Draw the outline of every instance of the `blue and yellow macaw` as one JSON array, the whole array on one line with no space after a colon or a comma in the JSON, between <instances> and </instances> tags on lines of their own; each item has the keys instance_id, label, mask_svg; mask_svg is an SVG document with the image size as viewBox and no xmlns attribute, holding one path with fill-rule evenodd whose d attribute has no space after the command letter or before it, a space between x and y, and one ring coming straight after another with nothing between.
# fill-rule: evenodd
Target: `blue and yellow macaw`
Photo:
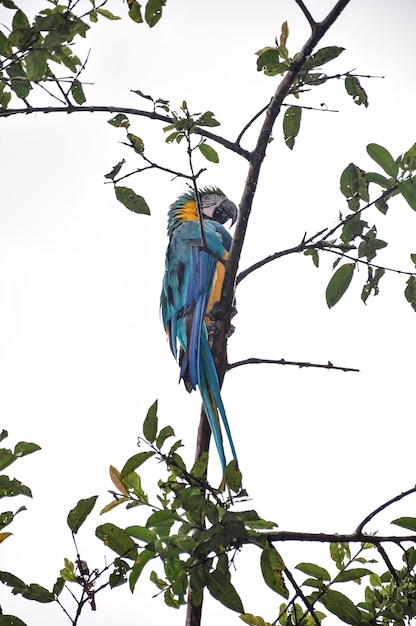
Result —
<instances>
[{"instance_id":1,"label":"blue and yellow macaw","mask_svg":"<svg viewBox=\"0 0 416 626\"><path fill-rule=\"evenodd\" d=\"M180 363L180 376L189 392L199 387L204 408L216 445L224 473L226 465L219 415L223 423L234 459L237 458L220 391L219 380L209 341L208 329L213 320L214 305L220 300L225 270L224 265L218 258L226 259L233 239L223 225L230 218L233 225L237 217L237 207L218 188L206 187L199 192L203 229L206 247L214 254L202 250L201 228L194 191L189 191L181 196L170 206L168 216L168 235L170 239L166 254L165 272L161 296L161 310L163 323L173 355Z\"/></svg>"}]
</instances>

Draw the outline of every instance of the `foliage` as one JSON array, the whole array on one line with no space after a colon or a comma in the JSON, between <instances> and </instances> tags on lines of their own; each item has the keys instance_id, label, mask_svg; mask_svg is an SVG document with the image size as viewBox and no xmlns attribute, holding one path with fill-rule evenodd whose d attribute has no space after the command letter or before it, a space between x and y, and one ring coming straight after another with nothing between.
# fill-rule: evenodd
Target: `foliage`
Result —
<instances>
[{"instance_id":1,"label":"foliage","mask_svg":"<svg viewBox=\"0 0 416 626\"><path fill-rule=\"evenodd\" d=\"M208 453L203 453L190 470L179 453L182 444L170 425L159 428L156 402L148 409L139 443L147 447L128 459L121 470L110 466L113 499L100 511L105 514L122 505L134 514L133 523L124 529L109 521L96 527L96 537L116 555L106 568L92 570L80 556L75 537L95 507L98 496L80 499L68 514L67 523L74 540L76 559L65 558L51 591L36 583L27 584L11 572L0 572L0 581L22 597L42 603L57 602L75 626L85 605L95 609L96 593L109 586L113 588L127 583L134 592L145 569L150 570L150 579L168 606L176 609L185 604L201 607L205 590L226 607L239 614L243 622L254 626L274 622L283 626L319 624L329 613L345 623L360 625L401 625L416 616L416 550L410 544L416 536L380 538L363 532L366 521L389 505L390 501L375 511L348 537L294 534L275 531L276 523L264 520L255 510L241 510L247 501L239 470L234 461L226 468L230 492L224 495L207 482ZM314 23L302 3L298 3L311 25L312 37L299 52L288 52L289 26L283 22L279 40L257 52L257 70L274 79L282 77L270 104L245 125L235 142L213 132L220 124L213 111L192 112L185 99L179 107L172 107L169 100L134 91L149 107L133 113L161 122L166 143L183 145L189 159L189 171L182 173L153 161L141 137L132 131L131 114L119 111L107 122L125 135L125 145L142 166L124 175L125 158L117 162L105 177L113 185L115 196L127 209L139 214L151 214L146 200L129 187L118 184L127 177L153 168L185 179L195 185L204 168L194 171L195 154L201 155L209 165L219 163L219 154L212 144L218 144L248 161L250 169L235 238L240 248L233 246L225 271L231 275L228 313L230 319L235 285L253 271L286 254L303 253L319 268L321 253L337 256L326 292L327 306L334 307L346 293L360 264L367 268L367 277L361 292L362 302L379 293L381 279L387 271L397 271L373 263L388 243L377 236L377 225L366 218L372 207L385 217L393 197L401 195L412 209L416 210L416 144L395 159L385 147L370 142L366 150L378 168L369 172L350 162L340 176L340 190L347 203L336 226L302 239L300 245L262 259L236 278L238 261L260 169L281 107L285 106L282 125L284 143L293 151L301 127L303 108L300 102L303 91L320 86L333 79L343 79L346 93L358 105L368 106L368 96L357 75L349 71L332 75L321 69L341 56L344 49L338 46L316 48L331 22ZM84 107L86 96L80 76L86 64L74 53L75 45L101 17L113 21L120 18L92 0L84 7L82 2L51 3L31 20L12 0L1 0L1 4L10 14L10 26L0 28L0 113L6 117L10 103L21 100L27 114L38 110L31 102L42 92L61 103L60 111L93 111L95 107ZM270 622L245 611L244 603L232 581L231 571L240 551L248 544L258 547L260 571L266 585L282 599L278 615L273 615ZM294 539L328 542L333 569L304 560L290 571L275 544ZM136 0L127 0L127 13L134 22L154 26L160 19L166 0L148 0L144 10ZM156 462L165 466L166 474L159 480L154 500L147 495L140 466ZM3 470L19 458L40 449L36 444L21 442L12 450L0 449L0 465ZM0 476L0 496L31 495L30 489L15 479ZM245 132L266 112L255 150L249 150L242 145ZM408 272L404 296L416 312L416 272ZM0 543L11 535L3 531L25 507L0 514ZM394 565L384 545L393 542L402 548L402 564ZM66 588L77 601L76 613L72 617L64 606L61 594ZM416 519L402 516L391 523L414 532ZM19 618L0 614L0 624L24 624ZM225 319L222 343L215 341L224 355L229 325ZM349 587L360 584L363 596L357 602ZM108 579L97 588L97 581L106 575ZM416 268L416 253L409 254ZM66 76L56 76L64 67Z\"/></svg>"},{"instance_id":2,"label":"foliage","mask_svg":"<svg viewBox=\"0 0 416 626\"><path fill-rule=\"evenodd\" d=\"M63 103L69 106L85 104L86 98L83 86L79 78L84 68L84 64L77 55L73 53L73 44L78 37L85 38L90 28L102 18L112 21L122 19L105 8L107 0L97 4L96 0L88 2L75 2L68 0L65 5L53 0L31 20L23 10L12 0L1 0L0 5L9 11L9 26L1 25L0 34L0 108L7 108L12 100L12 94L30 106L27 99L32 93L42 89ZM151 27L155 26L161 17L166 0L148 0L145 9L145 21ZM128 15L136 23L143 23L141 4L135 0L128 0ZM55 73L63 68L71 74L62 78Z\"/></svg>"},{"instance_id":3,"label":"foliage","mask_svg":"<svg viewBox=\"0 0 416 626\"><path fill-rule=\"evenodd\" d=\"M40 602L49 602L50 593L39 585L31 585L27 586L17 577L7 572L0 572L0 582L5 584L11 586L28 599L34 599ZM37 444L26 442L19 442L15 446L13 451L7 448L0 448L0 470L3 470L19 459L41 449ZM0 475L0 498L22 495L32 497L31 489L16 479L12 479L6 475ZM15 511L5 511L0 514L0 544L12 535L12 532L2 530L9 526L17 514L26 510L26 506L21 506ZM2 614L0 605L0 624L9 624L19 626L25 626L21 620L15 616ZM3 429L0 434L0 441L4 441L8 436L8 432Z\"/></svg>"}]
</instances>

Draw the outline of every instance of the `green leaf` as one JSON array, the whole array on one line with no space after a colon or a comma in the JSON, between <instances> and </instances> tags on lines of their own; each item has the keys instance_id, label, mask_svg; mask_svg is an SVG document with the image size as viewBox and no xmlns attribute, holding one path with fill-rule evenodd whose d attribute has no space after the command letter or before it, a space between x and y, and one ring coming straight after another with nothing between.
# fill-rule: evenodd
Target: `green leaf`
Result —
<instances>
[{"instance_id":1,"label":"green leaf","mask_svg":"<svg viewBox=\"0 0 416 626\"><path fill-rule=\"evenodd\" d=\"M331 308L337 304L347 290L351 282L356 264L352 263L350 264L345 264L338 268L331 278L326 290L326 301L329 308Z\"/></svg>"},{"instance_id":2,"label":"green leaf","mask_svg":"<svg viewBox=\"0 0 416 626\"><path fill-rule=\"evenodd\" d=\"M395 520L394 519L391 523L401 527L407 529L414 531L416 531L416 518L410 517L402 517Z\"/></svg>"},{"instance_id":3,"label":"green leaf","mask_svg":"<svg viewBox=\"0 0 416 626\"><path fill-rule=\"evenodd\" d=\"M234 493L238 493L240 491L242 483L242 475L240 471L236 460L232 460L227 465L225 471L225 481L228 486Z\"/></svg>"},{"instance_id":4,"label":"green leaf","mask_svg":"<svg viewBox=\"0 0 416 626\"><path fill-rule=\"evenodd\" d=\"M86 100L81 82L77 79L75 79L72 84L71 87L71 93L75 101L78 105L83 105L86 101Z\"/></svg>"},{"instance_id":5,"label":"green leaf","mask_svg":"<svg viewBox=\"0 0 416 626\"><path fill-rule=\"evenodd\" d=\"M3 430L0 433L0 442L4 440L4 439L8 437L8 431L4 430L6 429L1 429Z\"/></svg>"},{"instance_id":6,"label":"green leaf","mask_svg":"<svg viewBox=\"0 0 416 626\"><path fill-rule=\"evenodd\" d=\"M12 511L8 511L0 514L0 529L2 529L9 525L13 520L14 519L14 515Z\"/></svg>"},{"instance_id":7,"label":"green leaf","mask_svg":"<svg viewBox=\"0 0 416 626\"><path fill-rule=\"evenodd\" d=\"M158 401L156 400L151 406L148 410L146 417L143 424L143 432L145 439L151 443L155 441L157 435L158 425L158 419L157 415Z\"/></svg>"},{"instance_id":8,"label":"green leaf","mask_svg":"<svg viewBox=\"0 0 416 626\"><path fill-rule=\"evenodd\" d=\"M117 199L128 209L135 213L141 214L150 215L150 210L144 198L138 195L131 189L127 187L121 186L115 186L115 194Z\"/></svg>"},{"instance_id":9,"label":"green leaf","mask_svg":"<svg viewBox=\"0 0 416 626\"><path fill-rule=\"evenodd\" d=\"M15 62L6 68L6 71L9 76L11 80L11 88L16 94L20 98L26 98L32 88L30 83L27 79L26 74L23 69L21 63Z\"/></svg>"},{"instance_id":10,"label":"green leaf","mask_svg":"<svg viewBox=\"0 0 416 626\"><path fill-rule=\"evenodd\" d=\"M220 124L214 117L214 113L210 111L208 111L204 113L196 120L196 125L200 126L213 127L219 126Z\"/></svg>"},{"instance_id":11,"label":"green leaf","mask_svg":"<svg viewBox=\"0 0 416 626\"><path fill-rule=\"evenodd\" d=\"M218 154L215 149L211 147L211 146L204 142L202 142L198 147L203 156L210 162L217 163L219 163L219 158Z\"/></svg>"},{"instance_id":12,"label":"green leaf","mask_svg":"<svg viewBox=\"0 0 416 626\"><path fill-rule=\"evenodd\" d=\"M411 259L411 260L414 264L416 267L416 254L412 254L410 255Z\"/></svg>"},{"instance_id":13,"label":"green leaf","mask_svg":"<svg viewBox=\"0 0 416 626\"><path fill-rule=\"evenodd\" d=\"M297 565L296 564L296 568L309 576L316 577L314 578L325 580L330 580L330 576L327 570L324 568L312 563L301 563Z\"/></svg>"},{"instance_id":14,"label":"green leaf","mask_svg":"<svg viewBox=\"0 0 416 626\"><path fill-rule=\"evenodd\" d=\"M10 615L0 615L0 626L27 626L27 624L17 617Z\"/></svg>"},{"instance_id":15,"label":"green leaf","mask_svg":"<svg viewBox=\"0 0 416 626\"><path fill-rule=\"evenodd\" d=\"M131 538L128 533L110 522L97 527L95 534L100 539L111 549L121 556L130 559L136 559L137 555L137 547L135 543Z\"/></svg>"},{"instance_id":16,"label":"green leaf","mask_svg":"<svg viewBox=\"0 0 416 626\"><path fill-rule=\"evenodd\" d=\"M372 159L390 176L397 179L398 171L398 166L391 155L388 150L383 147L375 143L371 143L367 145L367 152Z\"/></svg>"},{"instance_id":17,"label":"green leaf","mask_svg":"<svg viewBox=\"0 0 416 626\"><path fill-rule=\"evenodd\" d=\"M155 540L156 536L155 532L146 527L135 525L126 527L125 532L132 537L149 543Z\"/></svg>"},{"instance_id":18,"label":"green leaf","mask_svg":"<svg viewBox=\"0 0 416 626\"><path fill-rule=\"evenodd\" d=\"M64 558L64 568L60 570L60 573L62 580L70 582L75 582L77 578L77 576L75 572L75 566L73 562L66 558Z\"/></svg>"},{"instance_id":19,"label":"green leaf","mask_svg":"<svg viewBox=\"0 0 416 626\"><path fill-rule=\"evenodd\" d=\"M156 439L156 445L158 449L162 449L161 448L168 437L175 436L174 429L170 426L165 426L167 427L162 428L158 435Z\"/></svg>"},{"instance_id":20,"label":"green leaf","mask_svg":"<svg viewBox=\"0 0 416 626\"><path fill-rule=\"evenodd\" d=\"M40 585L34 583L29 585L21 592L22 596L28 599L36 601L42 603L49 603L55 601L55 598L52 592L49 591L45 588Z\"/></svg>"},{"instance_id":21,"label":"green leaf","mask_svg":"<svg viewBox=\"0 0 416 626\"><path fill-rule=\"evenodd\" d=\"M357 77L355 76L348 75L345 80L345 87L348 94L353 98L354 102L358 105L364 104L365 107L368 107L368 99L367 95L365 91L361 85Z\"/></svg>"},{"instance_id":22,"label":"green leaf","mask_svg":"<svg viewBox=\"0 0 416 626\"><path fill-rule=\"evenodd\" d=\"M368 223L360 218L360 214L350 216L346 221L342 229L341 238L342 242L347 245L358 235L362 235L364 228L368 227Z\"/></svg>"},{"instance_id":23,"label":"green leaf","mask_svg":"<svg viewBox=\"0 0 416 626\"><path fill-rule=\"evenodd\" d=\"M224 573L217 569L211 573L207 573L206 584L211 595L225 606L230 609L239 613L244 613L242 601L235 588Z\"/></svg>"},{"instance_id":24,"label":"green leaf","mask_svg":"<svg viewBox=\"0 0 416 626\"><path fill-rule=\"evenodd\" d=\"M314 264L318 269L319 265L319 255L317 250L312 248L308 248L310 249L305 250L304 255L307 256L311 256Z\"/></svg>"},{"instance_id":25,"label":"green leaf","mask_svg":"<svg viewBox=\"0 0 416 626\"><path fill-rule=\"evenodd\" d=\"M381 268L377 268L373 274L373 268L369 267L368 270L368 279L363 288L361 296L362 301L365 303L373 290L374 292L374 296L378 295L379 291L379 283L380 279L384 276L385 270Z\"/></svg>"},{"instance_id":26,"label":"green leaf","mask_svg":"<svg viewBox=\"0 0 416 626\"><path fill-rule=\"evenodd\" d=\"M158 577L156 572L152 571L150 575L150 580L161 590L165 589L168 585L168 583L164 580Z\"/></svg>"},{"instance_id":27,"label":"green leaf","mask_svg":"<svg viewBox=\"0 0 416 626\"><path fill-rule=\"evenodd\" d=\"M134 494L138 499L141 503L148 504L148 499L142 488L140 476L134 471L131 471L124 476L123 482L128 489L132 490Z\"/></svg>"},{"instance_id":28,"label":"green leaf","mask_svg":"<svg viewBox=\"0 0 416 626\"><path fill-rule=\"evenodd\" d=\"M358 251L358 258L366 257L370 261L376 257L376 251L384 248L388 245L385 241L374 238L368 238L370 239L365 239L359 244Z\"/></svg>"},{"instance_id":29,"label":"green leaf","mask_svg":"<svg viewBox=\"0 0 416 626\"><path fill-rule=\"evenodd\" d=\"M97 500L98 496L93 496L86 499L82 499L78 501L77 505L70 511L68 515L67 520L68 525L73 533L76 534L81 526L84 522L93 509Z\"/></svg>"},{"instance_id":30,"label":"green leaf","mask_svg":"<svg viewBox=\"0 0 416 626\"><path fill-rule=\"evenodd\" d=\"M144 144L143 140L139 137L131 133L127 133L127 137L129 140L131 145L136 153L141 154L145 153L144 152Z\"/></svg>"},{"instance_id":31,"label":"green leaf","mask_svg":"<svg viewBox=\"0 0 416 626\"><path fill-rule=\"evenodd\" d=\"M33 497L30 488L29 488L16 479L11 480L8 476L2 475L0 478L0 498L5 497L13 497L19 495L25 495L29 497Z\"/></svg>"},{"instance_id":32,"label":"green leaf","mask_svg":"<svg viewBox=\"0 0 416 626\"><path fill-rule=\"evenodd\" d=\"M109 124L114 126L115 127L121 127L128 128L130 125L128 118L125 114L120 113L108 121Z\"/></svg>"},{"instance_id":33,"label":"green leaf","mask_svg":"<svg viewBox=\"0 0 416 626\"><path fill-rule=\"evenodd\" d=\"M280 555L272 545L267 545L262 552L260 564L261 566L261 570L264 580L269 587L274 591L285 598L289 598L289 593L286 587L283 576L284 563Z\"/></svg>"},{"instance_id":34,"label":"green leaf","mask_svg":"<svg viewBox=\"0 0 416 626\"><path fill-rule=\"evenodd\" d=\"M143 20L141 12L141 7L140 3L136 0L129 0L128 7L129 5L129 16L134 22L139 23L143 23Z\"/></svg>"},{"instance_id":35,"label":"green leaf","mask_svg":"<svg viewBox=\"0 0 416 626\"><path fill-rule=\"evenodd\" d=\"M254 616L253 614L245 613L239 616L242 621L250 626L271 626L270 624L265 622L263 618L260 616Z\"/></svg>"},{"instance_id":36,"label":"green leaf","mask_svg":"<svg viewBox=\"0 0 416 626\"><path fill-rule=\"evenodd\" d=\"M359 580L364 576L372 574L371 570L364 568L351 568L353 569L345 570L341 571L335 578L333 582L345 582L353 580L355 581Z\"/></svg>"},{"instance_id":37,"label":"green leaf","mask_svg":"<svg viewBox=\"0 0 416 626\"><path fill-rule=\"evenodd\" d=\"M352 625L361 623L361 613L351 600L340 592L329 589L324 595L320 597L320 601L328 611L335 615L344 622Z\"/></svg>"},{"instance_id":38,"label":"green leaf","mask_svg":"<svg viewBox=\"0 0 416 626\"><path fill-rule=\"evenodd\" d=\"M9 449L3 449L0 449L0 470L4 469L13 463L16 459L16 457L14 453Z\"/></svg>"},{"instance_id":39,"label":"green leaf","mask_svg":"<svg viewBox=\"0 0 416 626\"><path fill-rule=\"evenodd\" d=\"M346 48L335 46L331 46L329 47L325 47L319 50L314 54L310 56L304 64L302 69L306 69L308 70L325 64L338 57Z\"/></svg>"},{"instance_id":40,"label":"green leaf","mask_svg":"<svg viewBox=\"0 0 416 626\"><path fill-rule=\"evenodd\" d=\"M105 175L105 178L112 180L114 180L114 179L120 171L125 162L127 162L123 159L117 163L109 173Z\"/></svg>"},{"instance_id":41,"label":"green leaf","mask_svg":"<svg viewBox=\"0 0 416 626\"><path fill-rule=\"evenodd\" d=\"M258 57L257 62L257 70L261 72L264 68L270 70L271 68L276 67L280 65L280 57L277 48L266 47L256 53Z\"/></svg>"},{"instance_id":42,"label":"green leaf","mask_svg":"<svg viewBox=\"0 0 416 626\"><path fill-rule=\"evenodd\" d=\"M166 5L166 0L148 0L145 10L145 18L146 22L151 28L155 26L162 17L162 8Z\"/></svg>"},{"instance_id":43,"label":"green leaf","mask_svg":"<svg viewBox=\"0 0 416 626\"><path fill-rule=\"evenodd\" d=\"M340 187L342 194L348 198L352 197L357 193L358 189L358 168L351 162L344 170L341 175L340 182Z\"/></svg>"},{"instance_id":44,"label":"green leaf","mask_svg":"<svg viewBox=\"0 0 416 626\"><path fill-rule=\"evenodd\" d=\"M59 577L58 577L53 587L53 591L54 595L59 596L63 589L65 585L65 581L63 578Z\"/></svg>"},{"instance_id":45,"label":"green leaf","mask_svg":"<svg viewBox=\"0 0 416 626\"><path fill-rule=\"evenodd\" d=\"M120 17L113 14L109 11L105 9L98 7L96 10L96 12L107 19L113 21L122 19Z\"/></svg>"},{"instance_id":46,"label":"green leaf","mask_svg":"<svg viewBox=\"0 0 416 626\"><path fill-rule=\"evenodd\" d=\"M201 478L206 477L207 468L208 462L208 452L203 452L201 456L196 460L191 470L191 475L197 478Z\"/></svg>"},{"instance_id":47,"label":"green leaf","mask_svg":"<svg viewBox=\"0 0 416 626\"><path fill-rule=\"evenodd\" d=\"M177 598L176 599L171 588L169 588L165 590L164 595L164 600L167 606L171 607L172 608L179 609L180 607L180 603Z\"/></svg>"},{"instance_id":48,"label":"green leaf","mask_svg":"<svg viewBox=\"0 0 416 626\"><path fill-rule=\"evenodd\" d=\"M400 181L398 184L399 191L402 195L406 201L413 210L416 210L416 187L415 178L411 178L404 181Z\"/></svg>"},{"instance_id":49,"label":"green leaf","mask_svg":"<svg viewBox=\"0 0 416 626\"><path fill-rule=\"evenodd\" d=\"M154 456L155 452L151 451L144 451L146 452L141 452L134 455L126 462L120 473L121 480L128 474L142 465L146 461L153 456Z\"/></svg>"},{"instance_id":50,"label":"green leaf","mask_svg":"<svg viewBox=\"0 0 416 626\"><path fill-rule=\"evenodd\" d=\"M153 528L162 527L168 525L172 525L178 518L177 514L173 511L167 510L161 510L155 512L151 514L147 521L146 526L150 528L155 527Z\"/></svg>"},{"instance_id":51,"label":"green leaf","mask_svg":"<svg viewBox=\"0 0 416 626\"><path fill-rule=\"evenodd\" d=\"M151 559L155 558L155 552L145 549L140 553L137 557L130 573L129 580L129 586L131 591L133 592L138 579L140 576L145 566Z\"/></svg>"},{"instance_id":52,"label":"green leaf","mask_svg":"<svg viewBox=\"0 0 416 626\"><path fill-rule=\"evenodd\" d=\"M291 149L293 149L295 143L295 139L299 132L301 120L302 110L300 107L291 106L286 109L284 116L283 123L283 127L284 139L287 146Z\"/></svg>"},{"instance_id":53,"label":"green leaf","mask_svg":"<svg viewBox=\"0 0 416 626\"><path fill-rule=\"evenodd\" d=\"M24 442L20 442L16 444L14 451L14 455L17 457L22 457L42 449L38 445L34 443Z\"/></svg>"},{"instance_id":54,"label":"green leaf","mask_svg":"<svg viewBox=\"0 0 416 626\"><path fill-rule=\"evenodd\" d=\"M26 65L26 70L28 79L32 81L38 81L42 79L47 71L47 64L48 54L46 50L40 49L30 49L25 57Z\"/></svg>"},{"instance_id":55,"label":"green leaf","mask_svg":"<svg viewBox=\"0 0 416 626\"><path fill-rule=\"evenodd\" d=\"M404 294L407 301L411 304L412 308L416 311L416 279L414 276L410 276L408 280L407 281L405 290Z\"/></svg>"},{"instance_id":56,"label":"green leaf","mask_svg":"<svg viewBox=\"0 0 416 626\"><path fill-rule=\"evenodd\" d=\"M391 179L388 179L382 175L378 173L374 172L367 172L365 175L366 180L370 183L374 183L380 186L385 189L387 189L392 186L393 186L395 181Z\"/></svg>"},{"instance_id":57,"label":"green leaf","mask_svg":"<svg viewBox=\"0 0 416 626\"><path fill-rule=\"evenodd\" d=\"M17 590L16 593L19 593L19 589L23 589L26 588L26 584L20 579L12 573L0 571L0 581L4 584Z\"/></svg>"},{"instance_id":58,"label":"green leaf","mask_svg":"<svg viewBox=\"0 0 416 626\"><path fill-rule=\"evenodd\" d=\"M110 574L109 579L110 587L114 588L123 584L127 582L127 578L126 575L129 570L130 572L131 566L127 562L120 558L116 558L114 561L114 571Z\"/></svg>"}]
</instances>

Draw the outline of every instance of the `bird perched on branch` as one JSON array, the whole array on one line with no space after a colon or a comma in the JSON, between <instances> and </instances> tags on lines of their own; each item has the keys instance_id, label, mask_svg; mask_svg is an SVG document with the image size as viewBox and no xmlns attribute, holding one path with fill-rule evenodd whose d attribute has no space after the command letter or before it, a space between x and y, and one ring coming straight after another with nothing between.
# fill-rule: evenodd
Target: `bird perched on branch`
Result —
<instances>
[{"instance_id":1,"label":"bird perched on branch","mask_svg":"<svg viewBox=\"0 0 416 626\"><path fill-rule=\"evenodd\" d=\"M233 457L237 460L236 454L221 395L218 376L210 345L209 328L215 321L215 306L220 300L225 270L224 264L220 259L226 260L232 241L231 236L222 224L231 218L231 226L237 219L237 207L217 187L206 187L199 191L199 214L195 192L190 190L177 199L170 207L168 214L168 235L170 239L166 254L165 272L161 296L161 310L163 323L173 355L180 363L180 376L189 392L199 387L204 408L216 445L224 473L226 462L220 424L220 416L227 435ZM201 221L203 230L201 237Z\"/></svg>"}]
</instances>

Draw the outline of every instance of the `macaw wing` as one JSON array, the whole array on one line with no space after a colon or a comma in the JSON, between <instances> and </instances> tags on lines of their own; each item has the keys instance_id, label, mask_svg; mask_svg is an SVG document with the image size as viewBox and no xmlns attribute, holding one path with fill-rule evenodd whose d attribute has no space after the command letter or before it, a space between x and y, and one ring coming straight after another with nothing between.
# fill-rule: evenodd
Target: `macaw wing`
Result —
<instances>
[{"instance_id":1,"label":"macaw wing","mask_svg":"<svg viewBox=\"0 0 416 626\"><path fill-rule=\"evenodd\" d=\"M171 349L176 359L178 350L178 341L181 349L179 357L180 367L180 379L183 379L188 392L199 386L206 415L211 429L224 471L226 464L219 415L221 416L234 458L237 458L221 396L217 371L209 343L206 322L207 314L220 298L224 274L224 266L218 258L226 258L231 245L232 238L220 223L204 221L204 230L206 245L213 254L202 250L199 221L186 221L176 228L171 237L166 256L166 264L161 297L161 308L163 323L168 336Z\"/></svg>"}]
</instances>

